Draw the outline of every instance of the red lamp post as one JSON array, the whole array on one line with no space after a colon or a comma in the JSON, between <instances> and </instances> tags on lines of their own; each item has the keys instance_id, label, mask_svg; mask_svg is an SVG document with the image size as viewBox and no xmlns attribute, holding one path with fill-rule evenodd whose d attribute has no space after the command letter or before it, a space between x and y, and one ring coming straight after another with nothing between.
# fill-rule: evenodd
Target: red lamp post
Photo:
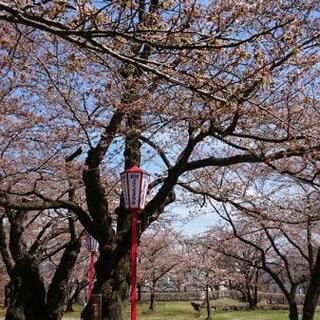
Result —
<instances>
[{"instance_id":1,"label":"red lamp post","mask_svg":"<svg viewBox=\"0 0 320 320\"><path fill-rule=\"evenodd\" d=\"M89 279L87 298L88 296L88 302L90 298L93 286L94 276L94 263L95 255L97 251L98 245L97 241L90 235L88 233L86 238L87 244L87 249L89 253L90 251L90 261L89 266L88 281Z\"/></svg>"},{"instance_id":2,"label":"red lamp post","mask_svg":"<svg viewBox=\"0 0 320 320\"><path fill-rule=\"evenodd\" d=\"M149 180L150 175L138 167L134 166L120 174L125 206L125 207L131 211L131 320L137 320L137 261L138 239L138 214L139 210L143 210L145 206L147 192L148 188Z\"/></svg>"}]
</instances>

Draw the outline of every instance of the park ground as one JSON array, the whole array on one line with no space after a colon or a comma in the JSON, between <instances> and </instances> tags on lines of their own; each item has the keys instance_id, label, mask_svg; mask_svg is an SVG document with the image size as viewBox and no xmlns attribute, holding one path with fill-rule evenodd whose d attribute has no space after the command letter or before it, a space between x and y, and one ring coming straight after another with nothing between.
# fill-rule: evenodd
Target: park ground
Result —
<instances>
[{"instance_id":1,"label":"park ground","mask_svg":"<svg viewBox=\"0 0 320 320\"><path fill-rule=\"evenodd\" d=\"M199 318L198 314L192 308L189 302L157 302L156 309L153 313L148 310L148 304L140 304L138 309L139 315L139 320L204 320L206 317L205 310L202 310ZM214 320L288 320L288 310L255 310L253 311L213 311L212 318ZM75 306L75 312L65 314L64 320L73 320L80 319L79 314L80 314L81 306ZM5 311L4 309L0 309L0 319L3 319ZM315 320L320 320L320 311L315 315ZM130 319L129 311L126 320Z\"/></svg>"},{"instance_id":2,"label":"park ground","mask_svg":"<svg viewBox=\"0 0 320 320\"><path fill-rule=\"evenodd\" d=\"M190 302L157 302L156 309L153 313L148 310L148 304L140 304L138 309L139 315L138 319L141 320L204 320L206 316L205 308L201 311L200 318L198 315L193 309ZM288 320L288 310L256 310L254 311L213 311L212 318L214 320ZM315 320L320 320L320 312L316 314ZM73 318L68 318L72 315L68 314L64 320L70 320ZM77 312L73 314L77 320L78 312ZM126 320L130 319L129 311Z\"/></svg>"}]
</instances>

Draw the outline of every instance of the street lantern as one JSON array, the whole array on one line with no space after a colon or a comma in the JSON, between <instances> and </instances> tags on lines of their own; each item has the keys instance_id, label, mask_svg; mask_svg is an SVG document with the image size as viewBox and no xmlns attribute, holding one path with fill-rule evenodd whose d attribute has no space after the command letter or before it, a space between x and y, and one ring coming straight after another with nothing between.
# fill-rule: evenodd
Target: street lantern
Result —
<instances>
[{"instance_id":1,"label":"street lantern","mask_svg":"<svg viewBox=\"0 0 320 320\"><path fill-rule=\"evenodd\" d=\"M143 210L145 205L146 198L150 175L138 167L134 166L120 174L124 200L126 209L134 209Z\"/></svg>"},{"instance_id":2,"label":"street lantern","mask_svg":"<svg viewBox=\"0 0 320 320\"><path fill-rule=\"evenodd\" d=\"M98 249L98 243L96 239L91 236L92 235L87 234L86 237L87 249L90 254L89 270L88 275L88 300L90 299L93 286L94 276L94 262L96 253Z\"/></svg>"},{"instance_id":3,"label":"street lantern","mask_svg":"<svg viewBox=\"0 0 320 320\"><path fill-rule=\"evenodd\" d=\"M150 175L138 167L134 166L129 169L121 173L121 182L124 199L125 207L131 211L131 320L137 320L137 260L138 238L138 214L139 210L143 210L145 206L147 192L148 190L149 179Z\"/></svg>"},{"instance_id":4,"label":"street lantern","mask_svg":"<svg viewBox=\"0 0 320 320\"><path fill-rule=\"evenodd\" d=\"M88 252L92 253L93 252L97 252L98 246L97 240L93 237L90 235L88 233L86 238L87 248Z\"/></svg>"}]
</instances>

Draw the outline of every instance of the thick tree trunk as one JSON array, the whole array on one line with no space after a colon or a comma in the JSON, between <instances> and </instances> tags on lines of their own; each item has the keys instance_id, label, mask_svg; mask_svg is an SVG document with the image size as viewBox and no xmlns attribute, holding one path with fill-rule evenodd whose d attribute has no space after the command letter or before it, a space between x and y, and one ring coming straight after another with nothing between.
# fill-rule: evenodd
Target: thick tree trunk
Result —
<instances>
[{"instance_id":1,"label":"thick tree trunk","mask_svg":"<svg viewBox=\"0 0 320 320\"><path fill-rule=\"evenodd\" d=\"M154 311L155 309L155 296L156 298L155 293L154 291L151 291L150 298L149 310Z\"/></svg>"},{"instance_id":2,"label":"thick tree trunk","mask_svg":"<svg viewBox=\"0 0 320 320\"><path fill-rule=\"evenodd\" d=\"M207 316L206 320L211 320L211 310L210 299L209 290L209 286L207 283L206 288L206 300L207 312Z\"/></svg>"},{"instance_id":3,"label":"thick tree trunk","mask_svg":"<svg viewBox=\"0 0 320 320\"><path fill-rule=\"evenodd\" d=\"M252 305L254 309L257 307L258 301L258 291L257 289L259 288L255 287L253 295L253 305Z\"/></svg>"},{"instance_id":4,"label":"thick tree trunk","mask_svg":"<svg viewBox=\"0 0 320 320\"><path fill-rule=\"evenodd\" d=\"M11 292L10 303L6 315L6 320L29 320L42 319L46 320L46 315L45 292L44 286L39 274L36 261L33 261L32 256L27 259L23 259L20 263L16 265L11 275Z\"/></svg>"},{"instance_id":5,"label":"thick tree trunk","mask_svg":"<svg viewBox=\"0 0 320 320\"><path fill-rule=\"evenodd\" d=\"M48 320L58 320L62 319L64 308L65 302L67 297L68 289L68 281L74 266L77 260L77 257L80 250L81 244L80 238L76 240L69 243L64 252L61 259L58 267L50 284L47 296L47 308Z\"/></svg>"},{"instance_id":6,"label":"thick tree trunk","mask_svg":"<svg viewBox=\"0 0 320 320\"><path fill-rule=\"evenodd\" d=\"M254 309L254 305L252 293L251 291L251 287L249 283L246 283L246 301L249 305L249 309Z\"/></svg>"},{"instance_id":7,"label":"thick tree trunk","mask_svg":"<svg viewBox=\"0 0 320 320\"><path fill-rule=\"evenodd\" d=\"M99 258L96 264L96 268L97 280L94 286L93 291L94 294L102 294L102 320L124 320L124 310L125 302L128 301L130 282L130 250L122 250L123 255L119 257L122 253L118 251L109 251L105 252L102 247ZM91 320L91 316L90 312L91 306L88 302L82 313L82 319L87 320Z\"/></svg>"},{"instance_id":8,"label":"thick tree trunk","mask_svg":"<svg viewBox=\"0 0 320 320\"><path fill-rule=\"evenodd\" d=\"M240 301L244 302L248 302L249 300L248 295L246 290L242 289L237 289L241 294L241 296Z\"/></svg>"},{"instance_id":9,"label":"thick tree trunk","mask_svg":"<svg viewBox=\"0 0 320 320\"><path fill-rule=\"evenodd\" d=\"M320 274L318 280L312 279L312 280L308 289L307 294L306 294L304 303L302 320L313 320L315 315L315 312L320 293Z\"/></svg>"},{"instance_id":10,"label":"thick tree trunk","mask_svg":"<svg viewBox=\"0 0 320 320\"><path fill-rule=\"evenodd\" d=\"M38 267L39 261L31 255L25 254L25 256L17 261L15 266L10 274L10 301L5 320L61 320L64 310L64 306L67 289L67 282L73 267L76 261L78 253L80 249L80 238L76 241L70 242L65 251L61 259L60 263L51 283L47 296L45 291L44 284L40 276Z\"/></svg>"},{"instance_id":11,"label":"thick tree trunk","mask_svg":"<svg viewBox=\"0 0 320 320\"><path fill-rule=\"evenodd\" d=\"M142 284L140 283L139 282L137 286L138 292L138 302L141 302L142 298Z\"/></svg>"},{"instance_id":12,"label":"thick tree trunk","mask_svg":"<svg viewBox=\"0 0 320 320\"><path fill-rule=\"evenodd\" d=\"M310 280L308 289L305 298L304 303L302 320L312 320L314 319L315 311L320 294L320 250L318 250L317 257L316 261L313 267Z\"/></svg>"},{"instance_id":13,"label":"thick tree trunk","mask_svg":"<svg viewBox=\"0 0 320 320\"><path fill-rule=\"evenodd\" d=\"M295 298L294 296L290 296L288 300L289 306L289 319L292 320L299 320L297 304L296 303Z\"/></svg>"},{"instance_id":14,"label":"thick tree trunk","mask_svg":"<svg viewBox=\"0 0 320 320\"><path fill-rule=\"evenodd\" d=\"M250 292L247 292L247 301L249 305L248 308L251 310L255 309L256 305L255 306L254 300Z\"/></svg>"},{"instance_id":15,"label":"thick tree trunk","mask_svg":"<svg viewBox=\"0 0 320 320\"><path fill-rule=\"evenodd\" d=\"M258 301L258 293L257 288L256 286L248 285L246 289L246 291L247 301L249 305L248 307L251 311L252 310L256 309Z\"/></svg>"},{"instance_id":16,"label":"thick tree trunk","mask_svg":"<svg viewBox=\"0 0 320 320\"><path fill-rule=\"evenodd\" d=\"M17 276L13 277L15 278L12 277L10 283L9 282L10 290L10 297L5 319L8 320L25 320L24 308L23 299L22 301L21 296L19 293L21 289L22 285L22 281L21 277Z\"/></svg>"},{"instance_id":17,"label":"thick tree trunk","mask_svg":"<svg viewBox=\"0 0 320 320\"><path fill-rule=\"evenodd\" d=\"M4 307L7 308L9 307L10 303L11 292L10 283L8 283L5 287L5 292Z\"/></svg>"},{"instance_id":18,"label":"thick tree trunk","mask_svg":"<svg viewBox=\"0 0 320 320\"><path fill-rule=\"evenodd\" d=\"M154 279L152 282L152 285L150 297L150 301L149 310L154 311L155 309L155 304L156 292L155 294L156 286L156 282ZM153 274L153 279L155 276L153 272Z\"/></svg>"}]
</instances>

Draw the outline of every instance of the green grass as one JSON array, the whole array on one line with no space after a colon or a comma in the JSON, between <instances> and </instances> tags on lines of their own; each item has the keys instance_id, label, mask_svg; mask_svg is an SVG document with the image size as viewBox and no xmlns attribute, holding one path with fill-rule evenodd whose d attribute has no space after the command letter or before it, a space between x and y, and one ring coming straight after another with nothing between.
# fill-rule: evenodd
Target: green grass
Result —
<instances>
[{"instance_id":1,"label":"green grass","mask_svg":"<svg viewBox=\"0 0 320 320\"><path fill-rule=\"evenodd\" d=\"M245 306L246 304L246 303L236 300L228 298L223 298L219 299L210 301L211 306L215 306L217 307L224 306Z\"/></svg>"},{"instance_id":2,"label":"green grass","mask_svg":"<svg viewBox=\"0 0 320 320\"><path fill-rule=\"evenodd\" d=\"M288 311L276 311L272 310L270 311L246 311L228 312L218 313L214 314L213 320L288 320Z\"/></svg>"},{"instance_id":3,"label":"green grass","mask_svg":"<svg viewBox=\"0 0 320 320\"><path fill-rule=\"evenodd\" d=\"M200 317L198 317L197 312L195 312L189 302L157 302L155 311L151 313L148 309L148 304L139 304L138 308L139 320L204 320L206 316L205 308L201 312ZM212 320L288 320L288 311L278 311L274 310L266 311L258 310L256 311L246 311L212 312ZM233 305L237 304L241 306L241 302L236 302L229 299L222 299L213 301L213 305ZM79 316L82 306L75 306L75 311L72 313L66 313L64 318L74 318L75 320L80 318ZM5 312L4 308L0 308L0 318L4 317ZM127 313L126 320L130 320L130 313L128 309ZM320 320L320 311L316 315L315 320Z\"/></svg>"},{"instance_id":4,"label":"green grass","mask_svg":"<svg viewBox=\"0 0 320 320\"><path fill-rule=\"evenodd\" d=\"M73 305L73 307L74 311L72 312L65 312L64 315L66 317L72 317L80 319L80 316L79 316L83 308L83 306L81 305Z\"/></svg>"},{"instance_id":5,"label":"green grass","mask_svg":"<svg viewBox=\"0 0 320 320\"><path fill-rule=\"evenodd\" d=\"M148 310L148 305L146 304L139 305L139 320L204 320L206 317L206 312L204 308L201 312L200 317L198 317L197 312L195 312L189 302L172 302L164 303L158 302L156 305L156 309L153 313ZM255 311L244 311L212 312L212 320L288 320L288 311L268 310L269 311L260 310ZM224 299L213 302L216 305L228 305L235 304L235 302L228 299ZM316 313L315 320L320 320L320 313ZM130 320L129 314L126 320ZM240 301L238 305L242 305Z\"/></svg>"},{"instance_id":6,"label":"green grass","mask_svg":"<svg viewBox=\"0 0 320 320\"><path fill-rule=\"evenodd\" d=\"M148 304L144 304L140 305L138 310L140 315L139 320L144 320L148 319L157 320L171 319L178 320L184 320L195 319L196 314L189 302L189 306L184 302L164 303L156 303L156 307L154 312L148 311ZM129 320L129 315L128 318Z\"/></svg>"}]
</instances>

